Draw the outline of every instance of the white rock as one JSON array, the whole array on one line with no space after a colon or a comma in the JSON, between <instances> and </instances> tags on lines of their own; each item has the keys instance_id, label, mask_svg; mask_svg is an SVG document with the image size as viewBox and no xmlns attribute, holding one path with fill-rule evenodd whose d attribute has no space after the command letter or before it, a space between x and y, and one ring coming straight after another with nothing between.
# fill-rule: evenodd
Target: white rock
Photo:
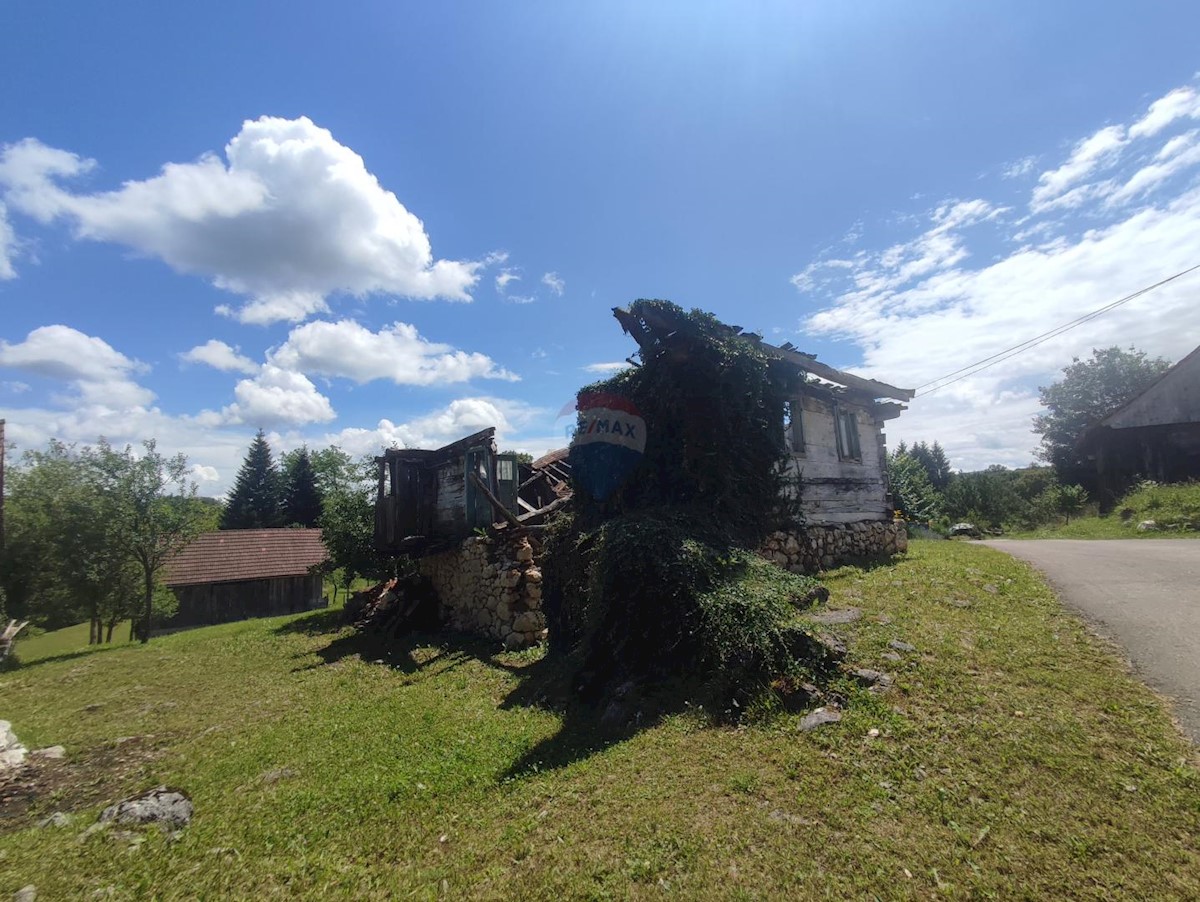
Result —
<instances>
[{"instance_id":1,"label":"white rock","mask_svg":"<svg viewBox=\"0 0 1200 902\"><path fill-rule=\"evenodd\" d=\"M10 722L0 719L0 772L20 766L24 763L28 752L25 746L19 742L18 738L12 730Z\"/></svg>"}]
</instances>

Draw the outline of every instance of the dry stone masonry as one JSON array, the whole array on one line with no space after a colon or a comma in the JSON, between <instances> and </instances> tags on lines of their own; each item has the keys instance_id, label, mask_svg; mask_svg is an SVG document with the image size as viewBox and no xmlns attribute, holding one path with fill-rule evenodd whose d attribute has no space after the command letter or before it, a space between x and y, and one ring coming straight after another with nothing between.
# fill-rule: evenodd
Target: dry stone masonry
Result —
<instances>
[{"instance_id":1,"label":"dry stone masonry","mask_svg":"<svg viewBox=\"0 0 1200 902\"><path fill-rule=\"evenodd\" d=\"M774 532L768 537L760 553L767 559L792 572L810 574L829 569L855 559L883 557L907 551L907 534L903 523L895 521L864 521L855 523L820 525L811 525L798 530Z\"/></svg>"},{"instance_id":2,"label":"dry stone masonry","mask_svg":"<svg viewBox=\"0 0 1200 902\"><path fill-rule=\"evenodd\" d=\"M542 574L534 547L526 534L519 531L506 532L492 536L467 538L455 549L424 557L420 561L421 574L431 581L439 603L439 619L449 627L501 640L509 650L525 648L546 638L546 622L542 610Z\"/></svg>"}]
</instances>

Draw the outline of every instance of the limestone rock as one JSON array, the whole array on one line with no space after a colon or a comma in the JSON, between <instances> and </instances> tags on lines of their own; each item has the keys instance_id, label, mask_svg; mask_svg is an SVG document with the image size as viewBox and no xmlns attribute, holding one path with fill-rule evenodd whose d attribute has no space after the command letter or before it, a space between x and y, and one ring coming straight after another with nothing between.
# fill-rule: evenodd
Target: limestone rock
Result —
<instances>
[{"instance_id":1,"label":"limestone rock","mask_svg":"<svg viewBox=\"0 0 1200 902\"><path fill-rule=\"evenodd\" d=\"M45 759L55 760L59 760L66 757L66 751L64 747L60 745L57 745L34 750L30 754L31 756Z\"/></svg>"},{"instance_id":2,"label":"limestone rock","mask_svg":"<svg viewBox=\"0 0 1200 902\"><path fill-rule=\"evenodd\" d=\"M823 707L815 710L804 717L799 724L799 730L806 732L814 730L824 725L839 722L841 719L841 713L835 709Z\"/></svg>"},{"instance_id":3,"label":"limestone rock","mask_svg":"<svg viewBox=\"0 0 1200 902\"><path fill-rule=\"evenodd\" d=\"M187 826L193 816L193 805L187 795L180 791L161 786L141 795L124 800L106 808L100 816L100 823L135 824L155 824L174 830Z\"/></svg>"},{"instance_id":4,"label":"limestone rock","mask_svg":"<svg viewBox=\"0 0 1200 902\"><path fill-rule=\"evenodd\" d=\"M12 730L10 722L0 719L0 773L20 766L24 764L28 751Z\"/></svg>"},{"instance_id":5,"label":"limestone rock","mask_svg":"<svg viewBox=\"0 0 1200 902\"><path fill-rule=\"evenodd\" d=\"M866 668L858 668L849 672L851 676L862 685L872 689L885 690L891 687L893 680L892 676L884 672Z\"/></svg>"},{"instance_id":6,"label":"limestone rock","mask_svg":"<svg viewBox=\"0 0 1200 902\"><path fill-rule=\"evenodd\" d=\"M907 653L913 653L917 651L916 647L904 641L896 639L893 639L888 641L888 647L897 651Z\"/></svg>"}]
</instances>

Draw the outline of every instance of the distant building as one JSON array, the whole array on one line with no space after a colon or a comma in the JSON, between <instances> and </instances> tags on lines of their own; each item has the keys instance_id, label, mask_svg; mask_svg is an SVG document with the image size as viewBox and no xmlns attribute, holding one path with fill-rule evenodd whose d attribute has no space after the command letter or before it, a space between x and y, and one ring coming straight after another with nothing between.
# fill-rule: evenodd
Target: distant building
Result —
<instances>
[{"instance_id":1,"label":"distant building","mask_svg":"<svg viewBox=\"0 0 1200 902\"><path fill-rule=\"evenodd\" d=\"M1168 483L1200 478L1200 348L1197 348L1138 395L1087 430L1077 444L1078 449L1095 468L1101 510L1108 510L1136 480L1145 479Z\"/></svg>"},{"instance_id":2,"label":"distant building","mask_svg":"<svg viewBox=\"0 0 1200 902\"><path fill-rule=\"evenodd\" d=\"M306 611L324 606L321 575L310 573L311 568L325 561L327 556L320 529L249 529L216 531L202 534L167 563L163 581L179 599L179 611L166 626L171 628L195 626Z\"/></svg>"}]
</instances>

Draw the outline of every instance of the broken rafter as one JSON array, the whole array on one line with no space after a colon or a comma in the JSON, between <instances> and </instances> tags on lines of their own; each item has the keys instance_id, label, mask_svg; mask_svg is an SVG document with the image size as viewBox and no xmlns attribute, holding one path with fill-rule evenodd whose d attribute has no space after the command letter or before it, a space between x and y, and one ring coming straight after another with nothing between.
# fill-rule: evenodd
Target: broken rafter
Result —
<instances>
[{"instance_id":1,"label":"broken rafter","mask_svg":"<svg viewBox=\"0 0 1200 902\"><path fill-rule=\"evenodd\" d=\"M520 521L517 516L507 509L496 497L487 485L475 472L470 472L470 477L474 483L480 490L491 504L496 512L506 521L510 524L516 526L520 526Z\"/></svg>"}]
</instances>

